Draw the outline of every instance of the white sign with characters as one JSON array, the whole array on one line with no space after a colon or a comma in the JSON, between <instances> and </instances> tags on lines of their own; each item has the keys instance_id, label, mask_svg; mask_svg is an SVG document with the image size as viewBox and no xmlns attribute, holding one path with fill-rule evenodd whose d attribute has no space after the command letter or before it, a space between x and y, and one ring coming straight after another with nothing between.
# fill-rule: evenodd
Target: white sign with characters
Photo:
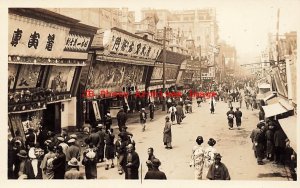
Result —
<instances>
[{"instance_id":1,"label":"white sign with characters","mask_svg":"<svg viewBox=\"0 0 300 188\"><path fill-rule=\"evenodd\" d=\"M53 58L61 58L65 44L67 34L69 33L69 28L64 27L57 25L48 23L38 20L16 15L12 14L9 15L8 38L8 47L9 55L28 56L32 57Z\"/></svg>"},{"instance_id":2,"label":"white sign with characters","mask_svg":"<svg viewBox=\"0 0 300 188\"><path fill-rule=\"evenodd\" d=\"M65 48L64 50L67 51L75 51L86 52L89 46L91 39L91 37L82 36L82 35L73 34L69 34L69 35L66 41Z\"/></svg>"},{"instance_id":3,"label":"white sign with characters","mask_svg":"<svg viewBox=\"0 0 300 188\"><path fill-rule=\"evenodd\" d=\"M161 51L161 46L157 44L149 42L145 40L127 34L120 31L118 31L113 29L111 30L105 31L103 41L103 45L108 49L108 53L110 54L114 54L122 56L137 57L153 60L157 59Z\"/></svg>"}]
</instances>

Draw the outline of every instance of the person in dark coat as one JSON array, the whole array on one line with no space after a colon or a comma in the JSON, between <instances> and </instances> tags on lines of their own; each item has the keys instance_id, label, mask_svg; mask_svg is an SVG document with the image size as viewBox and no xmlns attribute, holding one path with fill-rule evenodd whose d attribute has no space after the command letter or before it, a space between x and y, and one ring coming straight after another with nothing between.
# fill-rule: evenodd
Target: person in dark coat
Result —
<instances>
[{"instance_id":1,"label":"person in dark coat","mask_svg":"<svg viewBox=\"0 0 300 188\"><path fill-rule=\"evenodd\" d=\"M56 157L54 159L52 163L53 165L54 177L53 179L64 179L66 168L66 155L64 154L62 146L58 146L57 149L56 153Z\"/></svg>"},{"instance_id":2,"label":"person in dark coat","mask_svg":"<svg viewBox=\"0 0 300 188\"><path fill-rule=\"evenodd\" d=\"M130 144L126 147L127 149L127 151L124 159L122 162L123 165L122 166L125 172L125 179L139 179L139 175L138 170L140 165L140 161L139 156L134 150L134 148L132 144Z\"/></svg>"},{"instance_id":3,"label":"person in dark coat","mask_svg":"<svg viewBox=\"0 0 300 188\"><path fill-rule=\"evenodd\" d=\"M229 129L232 130L233 129L234 115L235 114L233 110L233 107L230 107L230 110L226 113L228 121Z\"/></svg>"},{"instance_id":4,"label":"person in dark coat","mask_svg":"<svg viewBox=\"0 0 300 188\"><path fill-rule=\"evenodd\" d=\"M12 179L16 178L14 176L14 164L16 160L17 157L16 156L17 153L16 152L14 149L14 142L12 137L10 133L8 135L8 179Z\"/></svg>"},{"instance_id":5,"label":"person in dark coat","mask_svg":"<svg viewBox=\"0 0 300 188\"><path fill-rule=\"evenodd\" d=\"M155 108L154 110L155 107L153 103L154 102L150 102L149 107L150 116L150 120L151 122L154 118L154 112Z\"/></svg>"},{"instance_id":6,"label":"person in dark coat","mask_svg":"<svg viewBox=\"0 0 300 188\"><path fill-rule=\"evenodd\" d=\"M160 167L161 163L158 158L157 160L156 158L152 160L152 170L147 172L144 179L153 179L162 180L166 180L167 178L164 172L163 172L159 170L159 165Z\"/></svg>"},{"instance_id":7,"label":"person in dark coat","mask_svg":"<svg viewBox=\"0 0 300 188\"><path fill-rule=\"evenodd\" d=\"M96 129L92 129L92 133L90 134L88 138L89 139L89 143L90 141L96 148L99 144L100 140L100 135L98 134Z\"/></svg>"},{"instance_id":8,"label":"person in dark coat","mask_svg":"<svg viewBox=\"0 0 300 188\"><path fill-rule=\"evenodd\" d=\"M142 108L140 114L140 122L143 128L142 129L143 133L145 130L147 117L147 113L145 112L145 108Z\"/></svg>"},{"instance_id":9,"label":"person in dark coat","mask_svg":"<svg viewBox=\"0 0 300 188\"><path fill-rule=\"evenodd\" d=\"M257 156L257 161L258 165L264 165L263 160L265 156L265 133L264 131L265 127L263 124L261 127L260 125L260 130L259 130L254 138L254 143Z\"/></svg>"},{"instance_id":10,"label":"person in dark coat","mask_svg":"<svg viewBox=\"0 0 300 188\"><path fill-rule=\"evenodd\" d=\"M125 113L123 108L121 108L119 112L117 114L117 118L119 130L120 132L122 131L122 127L125 127L126 125L127 118L127 114Z\"/></svg>"},{"instance_id":11,"label":"person in dark coat","mask_svg":"<svg viewBox=\"0 0 300 188\"><path fill-rule=\"evenodd\" d=\"M177 124L181 124L182 120L184 116L183 106L182 105L184 104L180 103L176 106L176 114Z\"/></svg>"},{"instance_id":12,"label":"person in dark coat","mask_svg":"<svg viewBox=\"0 0 300 188\"><path fill-rule=\"evenodd\" d=\"M267 159L269 159L271 161L275 160L274 159L274 126L272 122L270 120L268 123L268 128L266 132L266 151Z\"/></svg>"},{"instance_id":13,"label":"person in dark coat","mask_svg":"<svg viewBox=\"0 0 300 188\"><path fill-rule=\"evenodd\" d=\"M98 151L97 149L98 152L97 153L97 159L99 162L103 162L104 160L104 151L105 143L104 141L105 137L105 133L103 129L103 125L101 124L100 124L96 127L98 128L98 132L97 132L99 135L100 139L99 143L97 147Z\"/></svg>"},{"instance_id":14,"label":"person in dark coat","mask_svg":"<svg viewBox=\"0 0 300 188\"><path fill-rule=\"evenodd\" d=\"M214 158L215 160L215 161L209 168L207 175L207 179L212 180L229 180L231 179L227 168L221 161L222 156L218 153L216 153Z\"/></svg>"},{"instance_id":15,"label":"person in dark coat","mask_svg":"<svg viewBox=\"0 0 300 188\"><path fill-rule=\"evenodd\" d=\"M84 150L82 163L85 167L85 171L86 179L97 179L97 165L96 150L97 150L95 146L91 143L90 142L89 146L85 152Z\"/></svg>"},{"instance_id":16,"label":"person in dark coat","mask_svg":"<svg viewBox=\"0 0 300 188\"><path fill-rule=\"evenodd\" d=\"M240 129L241 123L242 113L237 106L235 113L234 114L236 121L237 128Z\"/></svg>"},{"instance_id":17,"label":"person in dark coat","mask_svg":"<svg viewBox=\"0 0 300 188\"><path fill-rule=\"evenodd\" d=\"M154 168L152 168L152 163L154 159L156 159L154 155L154 150L151 146L149 149L148 147L148 160L146 162L147 168L148 166L148 171L150 171Z\"/></svg>"},{"instance_id":18,"label":"person in dark coat","mask_svg":"<svg viewBox=\"0 0 300 188\"><path fill-rule=\"evenodd\" d=\"M27 149L28 149L35 146L37 140L37 136L32 127L31 126L28 130L28 133L26 135L26 139L25 144Z\"/></svg>"},{"instance_id":19,"label":"person in dark coat","mask_svg":"<svg viewBox=\"0 0 300 188\"><path fill-rule=\"evenodd\" d=\"M71 139L68 141L69 147L67 150L66 159L67 163L68 162L73 158L76 158L79 162L80 158L80 149L79 147L75 145L75 139L71 138L73 139Z\"/></svg>"},{"instance_id":20,"label":"person in dark coat","mask_svg":"<svg viewBox=\"0 0 300 188\"><path fill-rule=\"evenodd\" d=\"M111 129L112 121L112 119L110 113L107 113L105 116L105 124L104 122L105 126L105 130L107 131Z\"/></svg>"},{"instance_id":21,"label":"person in dark coat","mask_svg":"<svg viewBox=\"0 0 300 188\"><path fill-rule=\"evenodd\" d=\"M280 126L277 126L274 134L274 138L275 154L275 163L278 164L284 164L284 157L286 146L287 141L288 143L288 139L286 135Z\"/></svg>"},{"instance_id":22,"label":"person in dark coat","mask_svg":"<svg viewBox=\"0 0 300 188\"><path fill-rule=\"evenodd\" d=\"M262 107L260 107L259 116L259 121L264 120L265 120L265 115L264 111Z\"/></svg>"},{"instance_id":23,"label":"person in dark coat","mask_svg":"<svg viewBox=\"0 0 300 188\"><path fill-rule=\"evenodd\" d=\"M258 123L256 128L252 130L250 137L253 144L252 150L253 148L255 158L257 158L257 156L255 142L256 135L259 133L261 128L264 124L262 121Z\"/></svg>"},{"instance_id":24,"label":"person in dark coat","mask_svg":"<svg viewBox=\"0 0 300 188\"><path fill-rule=\"evenodd\" d=\"M171 146L172 138L171 125L169 116L166 116L165 119L166 121L163 133L163 141L166 149L172 149L172 144Z\"/></svg>"},{"instance_id":25,"label":"person in dark coat","mask_svg":"<svg viewBox=\"0 0 300 188\"><path fill-rule=\"evenodd\" d=\"M109 168L109 160L111 160L111 168L114 168L114 162L115 152L114 139L115 137L113 133L113 129L111 129L107 131L105 137L104 142L105 140L105 153L106 165L105 170L108 170Z\"/></svg>"}]
</instances>

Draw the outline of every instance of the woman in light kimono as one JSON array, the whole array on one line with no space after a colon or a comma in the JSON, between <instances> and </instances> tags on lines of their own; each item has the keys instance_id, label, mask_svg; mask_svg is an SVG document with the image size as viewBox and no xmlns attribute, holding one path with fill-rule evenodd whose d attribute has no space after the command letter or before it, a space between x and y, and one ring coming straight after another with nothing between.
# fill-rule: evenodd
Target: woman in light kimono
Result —
<instances>
[{"instance_id":1,"label":"woman in light kimono","mask_svg":"<svg viewBox=\"0 0 300 188\"><path fill-rule=\"evenodd\" d=\"M190 167L194 166L194 170L195 180L202 180L202 176L204 163L204 148L201 144L203 143L203 138L202 136L198 136L196 140L197 144L198 145L194 146L192 151L193 151L191 158Z\"/></svg>"},{"instance_id":2,"label":"woman in light kimono","mask_svg":"<svg viewBox=\"0 0 300 188\"><path fill-rule=\"evenodd\" d=\"M208 142L208 146L209 145L205 150L204 155L204 166L203 173L205 178L203 179L206 179L206 177L208 170L210 166L210 165L214 163L214 157L216 152L217 154L217 150L213 147L216 143L216 141L212 138L210 138Z\"/></svg>"}]
</instances>

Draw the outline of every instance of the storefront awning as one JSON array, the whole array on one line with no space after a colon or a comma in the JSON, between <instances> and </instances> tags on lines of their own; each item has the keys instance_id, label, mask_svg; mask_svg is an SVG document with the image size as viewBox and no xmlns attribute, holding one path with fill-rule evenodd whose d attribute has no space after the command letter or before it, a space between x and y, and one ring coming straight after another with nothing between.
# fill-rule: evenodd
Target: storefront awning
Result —
<instances>
[{"instance_id":1,"label":"storefront awning","mask_svg":"<svg viewBox=\"0 0 300 188\"><path fill-rule=\"evenodd\" d=\"M278 103L274 103L276 104L266 105L268 106L262 106L264 110L265 114L266 119L268 117L270 117L280 114L287 112L287 111L283 106Z\"/></svg>"},{"instance_id":2,"label":"storefront awning","mask_svg":"<svg viewBox=\"0 0 300 188\"><path fill-rule=\"evenodd\" d=\"M278 120L282 128L290 141L290 145L294 150L297 154L297 120L296 116L290 116L290 117Z\"/></svg>"},{"instance_id":3,"label":"storefront awning","mask_svg":"<svg viewBox=\"0 0 300 188\"><path fill-rule=\"evenodd\" d=\"M282 99L279 99L279 103L285 108L287 109L285 110L291 111L289 110L294 110L294 107L286 101Z\"/></svg>"},{"instance_id":4,"label":"storefront awning","mask_svg":"<svg viewBox=\"0 0 300 188\"><path fill-rule=\"evenodd\" d=\"M264 94L265 97L262 99L265 101L269 100L270 99L274 96L276 95L270 91Z\"/></svg>"},{"instance_id":5,"label":"storefront awning","mask_svg":"<svg viewBox=\"0 0 300 188\"><path fill-rule=\"evenodd\" d=\"M266 100L264 101L266 101L268 105L279 103L279 99L281 98L278 97L273 97L275 98L270 98Z\"/></svg>"}]
</instances>

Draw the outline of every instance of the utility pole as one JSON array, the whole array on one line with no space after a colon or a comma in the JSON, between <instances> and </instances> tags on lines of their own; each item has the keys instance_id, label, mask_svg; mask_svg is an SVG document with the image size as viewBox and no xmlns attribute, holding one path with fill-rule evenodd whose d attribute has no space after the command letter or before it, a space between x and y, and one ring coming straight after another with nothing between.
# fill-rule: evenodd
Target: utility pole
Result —
<instances>
[{"instance_id":1,"label":"utility pole","mask_svg":"<svg viewBox=\"0 0 300 188\"><path fill-rule=\"evenodd\" d=\"M163 102L162 111L163 111L167 110L165 108L166 103L165 92L165 82L166 84L165 75L165 71L166 55L166 27L164 27L163 40Z\"/></svg>"},{"instance_id":2,"label":"utility pole","mask_svg":"<svg viewBox=\"0 0 300 188\"><path fill-rule=\"evenodd\" d=\"M199 71L200 73L200 79L201 91L202 89L202 71L201 73L202 69L201 71L202 67L202 63L201 52L201 45L199 45L199 59L200 67L199 65L200 69Z\"/></svg>"},{"instance_id":3,"label":"utility pole","mask_svg":"<svg viewBox=\"0 0 300 188\"><path fill-rule=\"evenodd\" d=\"M279 22L280 10L278 7L277 16L277 27L276 40L276 44L277 58L277 65L279 65Z\"/></svg>"}]
</instances>

